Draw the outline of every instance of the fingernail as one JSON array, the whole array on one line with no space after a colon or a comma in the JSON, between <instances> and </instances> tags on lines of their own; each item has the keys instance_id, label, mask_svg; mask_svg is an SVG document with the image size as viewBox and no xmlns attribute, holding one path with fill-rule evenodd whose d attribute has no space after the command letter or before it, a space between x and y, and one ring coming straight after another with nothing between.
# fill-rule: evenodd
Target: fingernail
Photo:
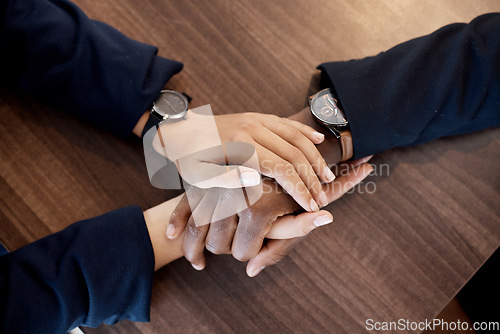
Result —
<instances>
[{"instance_id":1,"label":"fingernail","mask_svg":"<svg viewBox=\"0 0 500 334\"><path fill-rule=\"evenodd\" d=\"M324 173L326 178L328 182L330 182L334 181L336 177L335 175L330 168L326 167L325 168Z\"/></svg>"},{"instance_id":2,"label":"fingernail","mask_svg":"<svg viewBox=\"0 0 500 334\"><path fill-rule=\"evenodd\" d=\"M169 224L167 228L166 234L169 239L173 239L175 235L175 230L176 230L174 225L173 224Z\"/></svg>"},{"instance_id":3,"label":"fingernail","mask_svg":"<svg viewBox=\"0 0 500 334\"><path fill-rule=\"evenodd\" d=\"M249 271L249 275L250 277L254 277L260 273L265 267L266 266L263 266L257 269L251 270Z\"/></svg>"},{"instance_id":4,"label":"fingernail","mask_svg":"<svg viewBox=\"0 0 500 334\"><path fill-rule=\"evenodd\" d=\"M204 269L204 266L199 265L195 264L192 264L192 267L197 270L200 271Z\"/></svg>"},{"instance_id":5,"label":"fingernail","mask_svg":"<svg viewBox=\"0 0 500 334\"><path fill-rule=\"evenodd\" d=\"M319 132L313 132L313 138L314 136L316 140L320 142L322 142L323 141L325 137L324 134L323 134Z\"/></svg>"},{"instance_id":6,"label":"fingernail","mask_svg":"<svg viewBox=\"0 0 500 334\"><path fill-rule=\"evenodd\" d=\"M322 226L331 223L333 220L327 215L320 215L322 216L318 216L313 222L316 227Z\"/></svg>"},{"instance_id":7,"label":"fingernail","mask_svg":"<svg viewBox=\"0 0 500 334\"><path fill-rule=\"evenodd\" d=\"M259 184L260 184L261 179L260 178L260 174L256 172L244 172L240 174L240 184L247 187L251 186L255 186Z\"/></svg>"},{"instance_id":8,"label":"fingernail","mask_svg":"<svg viewBox=\"0 0 500 334\"><path fill-rule=\"evenodd\" d=\"M327 197L324 191L321 191L320 195L319 196L319 205L320 203L321 207L323 207L329 204L328 203Z\"/></svg>"},{"instance_id":9,"label":"fingernail","mask_svg":"<svg viewBox=\"0 0 500 334\"><path fill-rule=\"evenodd\" d=\"M311 199L310 203L310 207L311 211L319 211L319 207L315 200L313 199Z\"/></svg>"}]
</instances>

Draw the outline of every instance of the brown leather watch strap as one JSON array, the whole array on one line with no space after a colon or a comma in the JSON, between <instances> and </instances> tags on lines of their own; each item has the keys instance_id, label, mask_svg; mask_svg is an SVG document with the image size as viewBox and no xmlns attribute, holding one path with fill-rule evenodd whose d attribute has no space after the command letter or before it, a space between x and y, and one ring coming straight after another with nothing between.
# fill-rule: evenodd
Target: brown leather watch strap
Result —
<instances>
[{"instance_id":1,"label":"brown leather watch strap","mask_svg":"<svg viewBox=\"0 0 500 334\"><path fill-rule=\"evenodd\" d=\"M353 147L351 131L347 130L345 131L341 131L340 134L341 151L342 151L341 161L345 161L351 159L353 156Z\"/></svg>"}]
</instances>

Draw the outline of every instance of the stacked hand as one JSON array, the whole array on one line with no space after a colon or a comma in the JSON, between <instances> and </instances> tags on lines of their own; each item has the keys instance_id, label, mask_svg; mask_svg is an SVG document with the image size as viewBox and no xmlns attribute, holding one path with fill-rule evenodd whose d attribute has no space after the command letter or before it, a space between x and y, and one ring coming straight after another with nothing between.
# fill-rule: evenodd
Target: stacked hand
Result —
<instances>
[{"instance_id":1,"label":"stacked hand","mask_svg":"<svg viewBox=\"0 0 500 334\"><path fill-rule=\"evenodd\" d=\"M162 123L153 142L154 149L175 162L180 174L187 183L203 189L218 187L229 189L254 186L260 183L260 172L264 175L276 180L305 211L317 211L319 207L326 205L326 194L322 191L321 181L328 183L334 180L334 175L328 167L315 145L324 141L324 135L299 122L267 114L251 113L212 116L210 106L203 106L189 111L186 119L175 123ZM255 152L259 161L249 157Z\"/></svg>"},{"instance_id":2,"label":"stacked hand","mask_svg":"<svg viewBox=\"0 0 500 334\"><path fill-rule=\"evenodd\" d=\"M255 276L265 267L275 264L280 260L306 235L315 228L329 223L333 220L331 214L327 211L308 212L294 215L300 208L296 201L288 195L273 181L269 179L263 179L264 192L262 197L252 206L235 215L213 223L200 226L196 225L193 218L193 212L200 210L208 217L212 215L216 203L205 200L203 191L198 192L198 199L195 206L188 202L185 195L180 201L171 216L169 228L177 232L168 234L169 238L174 239L182 234L183 240L183 254L192 264L194 268L200 270L204 268L205 262L203 252L205 247L210 251L216 254L231 254L240 261L248 261L247 272L249 276ZM367 162L370 158L366 158L343 165L345 172L333 182L322 186L328 203L335 201L370 174L373 169ZM229 206L234 197L231 189L219 189L219 203L225 203Z\"/></svg>"},{"instance_id":3,"label":"stacked hand","mask_svg":"<svg viewBox=\"0 0 500 334\"><path fill-rule=\"evenodd\" d=\"M198 271L205 267L204 248L216 254L231 254L240 261L248 261L247 272L249 276L255 276L265 267L276 263L287 254L302 238L315 228L333 222L330 212L318 209L339 198L369 175L372 170L367 158L343 165L345 172L336 179L315 145L323 143L325 136L303 123L271 115L252 113L213 116L208 105L189 111L187 119L176 123L162 123L153 142L154 149L174 161L182 178L191 185L173 210L166 233L167 237L178 244L183 254ZM302 112L294 115L299 118L310 113ZM260 179L259 171L268 178Z\"/></svg>"}]
</instances>

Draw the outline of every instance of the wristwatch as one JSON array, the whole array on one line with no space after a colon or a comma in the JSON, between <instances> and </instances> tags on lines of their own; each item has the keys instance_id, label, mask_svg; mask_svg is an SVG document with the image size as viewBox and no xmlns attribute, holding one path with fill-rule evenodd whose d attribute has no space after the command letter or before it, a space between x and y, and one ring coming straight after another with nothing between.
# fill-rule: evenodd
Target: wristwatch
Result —
<instances>
[{"instance_id":1,"label":"wristwatch","mask_svg":"<svg viewBox=\"0 0 500 334\"><path fill-rule=\"evenodd\" d=\"M312 114L316 121L328 128L333 133L337 139L340 139L341 147L341 161L345 161L353 157L353 150L352 137L348 121L338 105L338 100L334 98L331 89L327 88L320 91L309 98L309 103Z\"/></svg>"},{"instance_id":2,"label":"wristwatch","mask_svg":"<svg viewBox=\"0 0 500 334\"><path fill-rule=\"evenodd\" d=\"M151 110L149 118L142 132L142 137L144 137L145 133L154 126L158 126L161 122L169 121L173 122L185 119L189 108L189 104L191 100L191 97L184 93L180 93L172 90L162 90L159 96L153 104Z\"/></svg>"}]
</instances>

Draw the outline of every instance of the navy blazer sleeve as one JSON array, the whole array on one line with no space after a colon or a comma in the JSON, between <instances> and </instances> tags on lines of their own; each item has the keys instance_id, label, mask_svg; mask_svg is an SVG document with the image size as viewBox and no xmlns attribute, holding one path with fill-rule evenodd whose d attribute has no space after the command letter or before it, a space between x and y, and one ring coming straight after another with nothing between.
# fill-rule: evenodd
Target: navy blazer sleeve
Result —
<instances>
[{"instance_id":1,"label":"navy blazer sleeve","mask_svg":"<svg viewBox=\"0 0 500 334\"><path fill-rule=\"evenodd\" d=\"M406 42L376 56L347 62L333 62L320 65L323 85L329 85L335 88L351 127L355 158L371 155L394 147L413 145L433 140L443 136L461 134L500 125L500 13L482 15L468 24L453 24L442 28L432 34Z\"/></svg>"},{"instance_id":2,"label":"navy blazer sleeve","mask_svg":"<svg viewBox=\"0 0 500 334\"><path fill-rule=\"evenodd\" d=\"M80 325L96 327L103 323L112 324L120 320L149 321L149 315L154 264L154 254L141 209L137 207L129 207L108 213L99 217L76 223L62 231L37 241L6 255L0 257L0 333L64 333Z\"/></svg>"},{"instance_id":3,"label":"navy blazer sleeve","mask_svg":"<svg viewBox=\"0 0 500 334\"><path fill-rule=\"evenodd\" d=\"M128 136L140 117L151 105L168 79L182 69L181 63L156 56L157 48L129 39L115 29L101 22L89 19L78 7L66 0L3 0L0 6L0 77L5 80L14 81L19 88L46 101L50 104L71 113L80 118L119 136Z\"/></svg>"},{"instance_id":4,"label":"navy blazer sleeve","mask_svg":"<svg viewBox=\"0 0 500 334\"><path fill-rule=\"evenodd\" d=\"M5 0L0 2L0 79L14 84L19 88L87 121L120 136L127 136L169 78L183 68L181 63L157 57L157 48L131 40L110 26L90 19L71 2L64 0ZM100 217L74 224L67 229L0 257L0 333L63 333L77 325L98 326L103 322L114 323L120 320L148 321L154 265L154 255L141 210L137 206L115 211Z\"/></svg>"}]
</instances>

